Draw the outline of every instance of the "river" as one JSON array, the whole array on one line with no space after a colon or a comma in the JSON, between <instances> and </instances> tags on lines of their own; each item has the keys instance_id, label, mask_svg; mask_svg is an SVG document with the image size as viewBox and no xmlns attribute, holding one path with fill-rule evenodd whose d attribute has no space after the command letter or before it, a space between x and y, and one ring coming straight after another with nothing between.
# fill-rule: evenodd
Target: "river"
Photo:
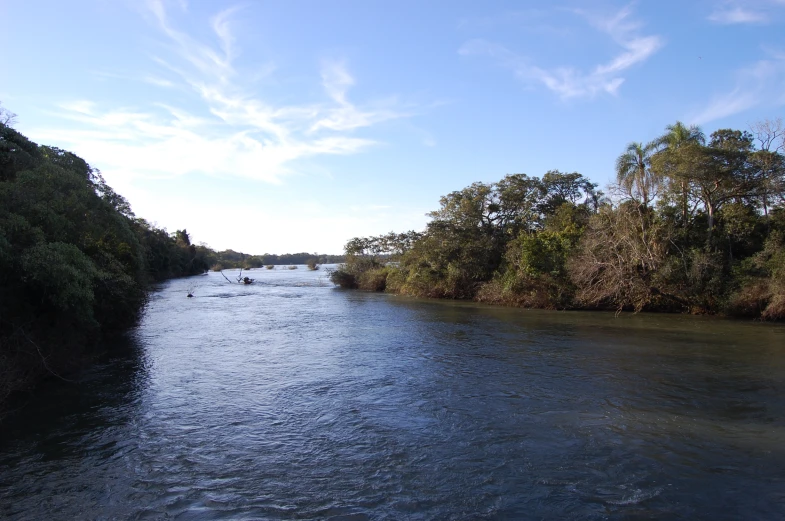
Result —
<instances>
[{"instance_id":1,"label":"river","mask_svg":"<svg viewBox=\"0 0 785 521\"><path fill-rule=\"evenodd\" d=\"M52 382L42 387L14 418L0 425L0 517L7 519L330 519L334 520L489 519L785 519L785 326L673 315L533 311L339 290L326 280L324 271L279 268L251 271L255 285L231 285L218 273L167 282L154 293L140 324L112 358L80 375L77 383Z\"/></svg>"}]
</instances>

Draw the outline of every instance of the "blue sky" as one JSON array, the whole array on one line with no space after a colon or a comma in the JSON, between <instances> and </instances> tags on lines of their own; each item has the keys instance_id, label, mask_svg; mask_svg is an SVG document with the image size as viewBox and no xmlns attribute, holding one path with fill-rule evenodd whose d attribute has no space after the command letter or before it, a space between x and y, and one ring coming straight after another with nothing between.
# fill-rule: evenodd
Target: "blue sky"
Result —
<instances>
[{"instance_id":1,"label":"blue sky","mask_svg":"<svg viewBox=\"0 0 785 521\"><path fill-rule=\"evenodd\" d=\"M614 161L630 141L650 141L677 120L701 125L707 134L719 128L747 129L754 121L784 116L785 92L785 0L718 0L613 2L441 1L256 1L133 0L1 1L0 103L18 115L16 128L35 141L71 150L101 170L108 182L130 200L136 214L171 230L187 228L196 242L253 253L317 252L338 254L350 237L423 229L440 196L478 181L493 182L512 172L540 176L549 170L578 171L603 186L612 180Z\"/></svg>"}]
</instances>

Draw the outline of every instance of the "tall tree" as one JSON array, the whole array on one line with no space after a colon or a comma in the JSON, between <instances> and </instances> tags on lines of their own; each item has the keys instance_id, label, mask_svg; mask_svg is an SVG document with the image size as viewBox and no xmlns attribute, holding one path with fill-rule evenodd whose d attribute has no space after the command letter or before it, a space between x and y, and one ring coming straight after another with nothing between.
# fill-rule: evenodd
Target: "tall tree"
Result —
<instances>
[{"instance_id":1,"label":"tall tree","mask_svg":"<svg viewBox=\"0 0 785 521\"><path fill-rule=\"evenodd\" d=\"M666 126L666 132L655 141L659 151L654 159L655 170L663 177L668 179L671 191L677 200L681 209L683 226L687 226L689 202L689 183L688 178L692 166L690 159L694 159L696 150L705 145L705 136L700 127L695 125L687 126L678 120L675 124Z\"/></svg>"},{"instance_id":2,"label":"tall tree","mask_svg":"<svg viewBox=\"0 0 785 521\"><path fill-rule=\"evenodd\" d=\"M772 120L767 119L750 125L752 133L759 144L758 150L752 155L751 160L758 173L759 181L759 194L760 202L768 227L770 226L769 211L772 199L782 202L785 198L785 142L785 126L782 119Z\"/></svg>"},{"instance_id":3,"label":"tall tree","mask_svg":"<svg viewBox=\"0 0 785 521\"><path fill-rule=\"evenodd\" d=\"M708 230L707 241L710 241L717 212L723 204L731 200L743 201L755 192L756 184L749 162L749 156L753 149L752 136L749 132L727 129L722 129L712 133L710 145L703 149L703 160L689 178L696 197L702 202L708 219Z\"/></svg>"},{"instance_id":4,"label":"tall tree","mask_svg":"<svg viewBox=\"0 0 785 521\"><path fill-rule=\"evenodd\" d=\"M659 184L659 177L651 170L651 157L656 149L657 144L652 142L645 145L639 142L631 142L627 147L624 153L617 158L616 165L617 182L627 195L647 210L652 199L656 197Z\"/></svg>"}]
</instances>

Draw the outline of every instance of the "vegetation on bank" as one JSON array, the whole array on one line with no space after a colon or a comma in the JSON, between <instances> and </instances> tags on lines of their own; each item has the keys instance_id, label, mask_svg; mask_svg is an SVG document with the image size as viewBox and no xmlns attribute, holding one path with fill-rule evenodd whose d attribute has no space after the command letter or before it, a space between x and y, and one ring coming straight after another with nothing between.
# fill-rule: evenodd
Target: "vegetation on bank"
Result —
<instances>
[{"instance_id":1,"label":"vegetation on bank","mask_svg":"<svg viewBox=\"0 0 785 521\"><path fill-rule=\"evenodd\" d=\"M200 274L215 266L247 268L265 265L303 263L315 257L309 254L251 256L232 251L216 252L205 245L193 245L186 229L170 233L134 215L128 202L108 186L99 172L81 158L67 151L34 143L12 128L13 116L0 107L0 406L13 391L29 388L42 378L52 375L62 377L83 366L96 355L103 338L135 324L144 306L151 283L171 278ZM319 263L335 260L334 256L315 256Z\"/></svg>"},{"instance_id":2,"label":"vegetation on bank","mask_svg":"<svg viewBox=\"0 0 785 521\"><path fill-rule=\"evenodd\" d=\"M47 375L62 375L83 365L104 336L134 325L145 303L149 282L202 273L208 268L204 249L192 245L185 229L172 235L135 216L126 200L105 183L100 172L72 153L53 147L38 145L7 125L0 122L0 404L14 390L25 388Z\"/></svg>"},{"instance_id":3,"label":"vegetation on bank","mask_svg":"<svg viewBox=\"0 0 785 521\"><path fill-rule=\"evenodd\" d=\"M342 263L347 259L344 255L331 255L303 252L299 253L278 255L274 254L251 255L231 250L227 250L218 252L208 249L205 254L206 261L214 271L236 268L247 269L254 269L264 267L268 269L273 269L275 265L287 267L293 265L310 265L313 261L315 265Z\"/></svg>"},{"instance_id":4,"label":"vegetation on bank","mask_svg":"<svg viewBox=\"0 0 785 521\"><path fill-rule=\"evenodd\" d=\"M496 183L477 183L442 197L425 231L353 239L346 244L347 261L330 275L338 286L424 297L467 299L498 304L551 309L601 309L712 313L785 320L785 129L781 120L758 123L748 131L720 129L706 139L700 128L677 122L650 143L631 143L616 161L617 178L606 195L579 173L548 172L541 178L520 174L508 175Z\"/></svg>"}]
</instances>

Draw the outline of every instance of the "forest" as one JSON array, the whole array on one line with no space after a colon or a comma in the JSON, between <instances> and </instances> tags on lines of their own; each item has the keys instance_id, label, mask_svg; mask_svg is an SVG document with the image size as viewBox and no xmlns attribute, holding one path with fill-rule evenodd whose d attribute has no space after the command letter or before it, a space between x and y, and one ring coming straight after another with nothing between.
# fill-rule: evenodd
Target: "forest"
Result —
<instances>
[{"instance_id":1,"label":"forest","mask_svg":"<svg viewBox=\"0 0 785 521\"><path fill-rule=\"evenodd\" d=\"M0 120L0 406L13 391L31 387L43 378L64 376L83 367L113 344L104 340L136 324L153 283L171 278L202 274L209 269L250 268L281 263L293 264L315 259L320 263L343 258L310 254L252 256L232 251L217 252L205 245L194 245L186 229L170 233L135 215L127 201L108 186L100 172L75 154L58 148L35 144L12 127L10 113L4 111Z\"/></svg>"},{"instance_id":2,"label":"forest","mask_svg":"<svg viewBox=\"0 0 785 521\"><path fill-rule=\"evenodd\" d=\"M421 297L460 299L530 308L627 310L714 314L770 320L785 320L785 129L781 120L767 120L751 125L750 130L720 129L707 137L699 127L676 122L649 142L631 142L615 161L615 181L604 194L597 185L577 172L548 171L541 178L515 173L492 183L477 182L442 197L425 230L352 239L345 246L347 261L330 275L335 285Z\"/></svg>"}]
</instances>

